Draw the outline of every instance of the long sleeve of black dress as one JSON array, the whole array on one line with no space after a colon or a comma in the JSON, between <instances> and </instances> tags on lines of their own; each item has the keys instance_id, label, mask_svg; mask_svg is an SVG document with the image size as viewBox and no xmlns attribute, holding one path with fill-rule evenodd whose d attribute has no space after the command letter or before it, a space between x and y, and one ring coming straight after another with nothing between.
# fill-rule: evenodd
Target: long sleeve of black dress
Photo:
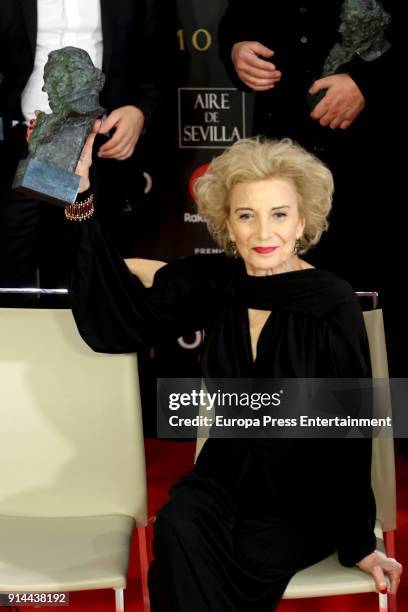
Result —
<instances>
[{"instance_id":1,"label":"long sleeve of black dress","mask_svg":"<svg viewBox=\"0 0 408 612\"><path fill-rule=\"evenodd\" d=\"M71 307L80 333L89 346L96 351L114 353L133 352L142 346L153 346L168 336L176 338L184 333L205 328L212 294L217 289L217 279L222 271L222 264L210 256L187 257L165 266L156 272L153 286L147 289L136 276L132 275L97 220L93 218L85 222L75 224L72 228L71 244L72 250L70 284Z\"/></svg>"},{"instance_id":2,"label":"long sleeve of black dress","mask_svg":"<svg viewBox=\"0 0 408 612\"><path fill-rule=\"evenodd\" d=\"M371 438L333 440L341 453L338 505L339 515L338 550L339 561L346 566L352 566L376 549L374 529L376 514L375 500L371 486L371 466L372 444ZM371 377L368 341L360 307L357 297L353 296L350 300L336 308L332 314L328 342L335 367L335 377L349 379L356 377L362 379ZM353 417L366 416L360 412L364 403L360 400L361 396L357 392L348 406L348 414ZM353 333L345 334L346 329L353 330Z\"/></svg>"}]
</instances>

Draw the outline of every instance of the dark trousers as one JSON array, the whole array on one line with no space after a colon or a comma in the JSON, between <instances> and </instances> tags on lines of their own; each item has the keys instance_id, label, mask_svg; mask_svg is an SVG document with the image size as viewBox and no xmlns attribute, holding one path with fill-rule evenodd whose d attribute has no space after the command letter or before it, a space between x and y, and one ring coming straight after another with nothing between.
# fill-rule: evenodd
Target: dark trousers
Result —
<instances>
[{"instance_id":1,"label":"dark trousers","mask_svg":"<svg viewBox=\"0 0 408 612\"><path fill-rule=\"evenodd\" d=\"M319 267L327 268L349 281L356 291L374 291L379 293L379 306L383 309L390 375L394 377L406 377L408 373L408 363L406 357L406 348L408 344L408 321L400 281L404 271L403 262L405 258L405 237L408 217L406 207L401 205L402 197L402 184L393 178L397 175L398 161L392 153L392 148L384 135L371 141L366 134L366 140L344 149L333 150L326 153L323 159L332 170L335 182L335 190L329 230L314 251L306 259ZM371 308L369 304L362 304L363 308Z\"/></svg>"},{"instance_id":2,"label":"dark trousers","mask_svg":"<svg viewBox=\"0 0 408 612\"><path fill-rule=\"evenodd\" d=\"M154 526L154 560L149 571L149 584L152 612L251 612L271 612L276 609L290 579L296 571L315 563L332 553L335 547L331 537L327 532L312 529L308 530L288 517L242 517L230 494L214 480L193 474L173 486L170 500L159 510Z\"/></svg>"},{"instance_id":3,"label":"dark trousers","mask_svg":"<svg viewBox=\"0 0 408 612\"><path fill-rule=\"evenodd\" d=\"M27 144L25 138L26 127L18 123L10 132L6 141L0 144L0 155L2 171L0 189L0 287L35 287L39 284L44 288L59 288L67 286L67 225L62 208L26 196L11 189L18 162L27 155ZM11 300L16 298L6 298Z\"/></svg>"}]
</instances>

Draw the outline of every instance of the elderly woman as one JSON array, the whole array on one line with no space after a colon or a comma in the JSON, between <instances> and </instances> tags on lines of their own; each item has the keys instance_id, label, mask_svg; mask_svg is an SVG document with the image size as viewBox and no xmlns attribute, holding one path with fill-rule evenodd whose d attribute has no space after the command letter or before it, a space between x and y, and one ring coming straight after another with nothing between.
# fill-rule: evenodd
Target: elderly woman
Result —
<instances>
[{"instance_id":1,"label":"elderly woman","mask_svg":"<svg viewBox=\"0 0 408 612\"><path fill-rule=\"evenodd\" d=\"M91 192L80 195L87 202L67 208L67 217L81 222L74 224L74 254L71 291L74 316L83 339L96 351L127 352L159 342L161 337L202 329L206 330L201 363L205 378L263 377L370 377L368 345L360 307L351 286L331 273L313 268L300 256L313 246L327 227L333 189L332 174L320 161L287 139L280 142L242 140L212 161L206 174L195 185L199 210L207 220L209 229L227 254L187 257L166 265L138 260L130 262L133 276L114 250L94 218ZM158 513L155 524L154 557L149 576L153 612L269 612L276 608L292 574L338 550L339 561L346 566L356 565L374 576L379 590L387 588L385 575L390 576L392 593L396 591L402 566L377 550L374 532L375 502L370 483L371 440L277 439L208 439L194 468L171 488L171 498ZM82 188L87 189L92 136L85 149L77 172L83 175Z\"/></svg>"}]
</instances>

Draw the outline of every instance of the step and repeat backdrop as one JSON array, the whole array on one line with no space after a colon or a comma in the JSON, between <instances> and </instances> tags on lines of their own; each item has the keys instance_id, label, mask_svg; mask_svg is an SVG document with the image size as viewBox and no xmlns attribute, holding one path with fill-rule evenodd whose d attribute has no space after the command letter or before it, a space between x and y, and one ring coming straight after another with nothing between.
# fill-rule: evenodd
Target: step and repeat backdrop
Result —
<instances>
[{"instance_id":1,"label":"step and repeat backdrop","mask_svg":"<svg viewBox=\"0 0 408 612\"><path fill-rule=\"evenodd\" d=\"M167 8L163 8L161 31L162 65L165 97L161 110L145 136L131 167L128 183L130 192L121 209L122 222L116 237L124 256L141 256L169 260L189 254L219 252L208 234L205 223L197 213L192 194L192 184L195 178L204 172L210 160L237 140L249 135L251 123L252 97L236 90L232 85L218 56L217 37L218 23L226 8L226 0L179 0Z\"/></svg>"},{"instance_id":2,"label":"step and repeat backdrop","mask_svg":"<svg viewBox=\"0 0 408 612\"><path fill-rule=\"evenodd\" d=\"M165 88L165 97L161 110L139 147L138 153L131 167L128 181L129 193L122 205L115 239L123 255L127 257L145 257L169 261L182 256L203 253L215 253L220 251L209 235L204 222L197 212L192 194L192 185L195 178L204 172L211 159L237 140L250 135L252 107L251 96L238 91L233 87L218 56L217 37L218 23L226 8L227 0L179 0L164 10L161 42ZM149 434L155 429L154 422L155 406L148 406L155 393L155 377L193 377L199 373L198 356L203 337L201 330L191 330L191 334L170 343L163 343L141 362L146 422Z\"/></svg>"},{"instance_id":3,"label":"step and repeat backdrop","mask_svg":"<svg viewBox=\"0 0 408 612\"><path fill-rule=\"evenodd\" d=\"M213 0L204 3L197 0L191 2L180 0L178 4L179 10L179 27L177 31L178 53L185 56L186 70L184 75L179 75L177 89L173 95L177 95L177 140L180 171L179 178L184 205L182 234L183 238L180 245L184 252L193 253L210 252L214 249L202 220L196 213L191 188L194 178L204 172L209 161L227 147L237 140L247 135L248 113L246 95L236 90L227 78L224 68L218 57L217 30L219 20L226 8L226 2Z\"/></svg>"}]
</instances>

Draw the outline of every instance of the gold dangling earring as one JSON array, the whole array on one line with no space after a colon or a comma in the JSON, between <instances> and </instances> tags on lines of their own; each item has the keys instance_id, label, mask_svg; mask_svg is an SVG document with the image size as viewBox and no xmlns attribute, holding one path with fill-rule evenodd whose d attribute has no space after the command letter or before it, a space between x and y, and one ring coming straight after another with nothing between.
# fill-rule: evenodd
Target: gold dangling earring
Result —
<instances>
[{"instance_id":1,"label":"gold dangling earring","mask_svg":"<svg viewBox=\"0 0 408 612\"><path fill-rule=\"evenodd\" d=\"M301 240L299 237L295 242L294 253L297 257L298 255L300 250L301 244Z\"/></svg>"},{"instance_id":2,"label":"gold dangling earring","mask_svg":"<svg viewBox=\"0 0 408 612\"><path fill-rule=\"evenodd\" d=\"M226 251L225 251L227 256L234 259L238 258L238 253L235 241L230 240L228 243Z\"/></svg>"}]
</instances>

